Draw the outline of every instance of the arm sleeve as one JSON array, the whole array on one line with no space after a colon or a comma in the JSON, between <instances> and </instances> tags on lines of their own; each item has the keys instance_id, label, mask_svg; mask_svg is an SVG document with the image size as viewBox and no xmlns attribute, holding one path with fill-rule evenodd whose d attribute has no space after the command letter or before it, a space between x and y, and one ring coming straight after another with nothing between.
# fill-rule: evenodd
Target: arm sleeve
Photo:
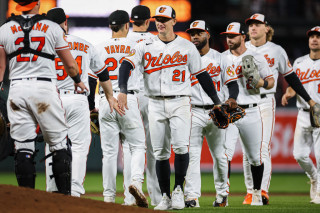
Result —
<instances>
[{"instance_id":1,"label":"arm sleeve","mask_svg":"<svg viewBox=\"0 0 320 213\"><path fill-rule=\"evenodd\" d=\"M89 109L90 111L94 109L95 107L95 92L97 84L97 79L94 78L89 76L88 78L89 84L90 93L88 97L87 96L89 104Z\"/></svg>"},{"instance_id":2,"label":"arm sleeve","mask_svg":"<svg viewBox=\"0 0 320 213\"><path fill-rule=\"evenodd\" d=\"M130 73L130 69L131 71L133 68L132 64L129 61L125 60L121 63L120 69L119 67L119 81L118 81L121 94L122 93L127 93L127 85Z\"/></svg>"},{"instance_id":3,"label":"arm sleeve","mask_svg":"<svg viewBox=\"0 0 320 213\"><path fill-rule=\"evenodd\" d=\"M94 73L94 74L98 76L99 80L99 81L103 82L109 80L109 73L105 63L104 62L101 57L102 53L97 50L99 49L97 49L91 45L89 45L91 58L90 59L90 68Z\"/></svg>"},{"instance_id":4,"label":"arm sleeve","mask_svg":"<svg viewBox=\"0 0 320 213\"><path fill-rule=\"evenodd\" d=\"M4 37L3 39L4 32L2 31L4 31L2 26L1 28L0 26L0 48L4 48Z\"/></svg>"},{"instance_id":5,"label":"arm sleeve","mask_svg":"<svg viewBox=\"0 0 320 213\"><path fill-rule=\"evenodd\" d=\"M198 80L203 89L206 93L211 99L215 105L217 105L221 104L221 102L218 96L215 88L211 78L207 71L201 73L197 75L196 76L196 77Z\"/></svg>"},{"instance_id":6,"label":"arm sleeve","mask_svg":"<svg viewBox=\"0 0 320 213\"><path fill-rule=\"evenodd\" d=\"M239 92L239 87L237 81L233 81L227 84L229 94L229 98L233 98L233 99L237 100L237 99Z\"/></svg>"},{"instance_id":7,"label":"arm sleeve","mask_svg":"<svg viewBox=\"0 0 320 213\"><path fill-rule=\"evenodd\" d=\"M55 46L55 50L58 50L69 49L69 47L68 43L66 39L66 36L64 32L60 26L54 23L56 25L54 31L55 32L52 32L55 37L55 42L56 40Z\"/></svg>"},{"instance_id":8,"label":"arm sleeve","mask_svg":"<svg viewBox=\"0 0 320 213\"><path fill-rule=\"evenodd\" d=\"M190 52L188 56L188 67L192 75L197 75L204 71L205 71L205 69L201 69L201 57L198 51L195 46L195 45L192 44L191 49L190 47Z\"/></svg>"},{"instance_id":9,"label":"arm sleeve","mask_svg":"<svg viewBox=\"0 0 320 213\"><path fill-rule=\"evenodd\" d=\"M134 49L131 50L129 54L122 60L125 61L126 61L131 64L134 70L135 68L135 67L143 64L143 60L144 52L145 41L143 41L135 45ZM142 73L144 70L144 69L140 69ZM120 70L119 73L120 75Z\"/></svg>"},{"instance_id":10,"label":"arm sleeve","mask_svg":"<svg viewBox=\"0 0 320 213\"><path fill-rule=\"evenodd\" d=\"M285 78L288 83L295 91L298 95L299 95L307 102L311 100L311 98L303 86L301 82L295 72L293 72L288 75L285 76Z\"/></svg>"}]
</instances>

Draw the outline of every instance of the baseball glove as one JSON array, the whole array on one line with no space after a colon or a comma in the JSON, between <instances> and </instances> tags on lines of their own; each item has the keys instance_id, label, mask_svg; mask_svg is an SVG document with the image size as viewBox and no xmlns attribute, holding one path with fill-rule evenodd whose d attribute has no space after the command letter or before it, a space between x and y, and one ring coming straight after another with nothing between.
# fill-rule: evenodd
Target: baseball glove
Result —
<instances>
[{"instance_id":1,"label":"baseball glove","mask_svg":"<svg viewBox=\"0 0 320 213\"><path fill-rule=\"evenodd\" d=\"M98 120L99 114L96 112L94 112L90 114L90 118L91 120L90 124L91 128L91 132L98 135L100 134L99 127L99 118Z\"/></svg>"},{"instance_id":2,"label":"baseball glove","mask_svg":"<svg viewBox=\"0 0 320 213\"><path fill-rule=\"evenodd\" d=\"M313 107L310 108L310 119L312 127L316 127L319 128L320 126L320 104L316 103Z\"/></svg>"},{"instance_id":3,"label":"baseball glove","mask_svg":"<svg viewBox=\"0 0 320 213\"><path fill-rule=\"evenodd\" d=\"M227 111L227 105L217 105L213 107L214 108L210 110L209 115L212 119L212 120L217 127L221 129L224 129L228 127L230 120L230 115Z\"/></svg>"},{"instance_id":4,"label":"baseball glove","mask_svg":"<svg viewBox=\"0 0 320 213\"><path fill-rule=\"evenodd\" d=\"M254 88L256 88L256 86L258 83L260 79L259 71L258 70L257 66L254 61L254 57L251 55L247 55L242 58L242 72L244 76L245 76L247 80L250 79L250 81L249 85Z\"/></svg>"},{"instance_id":5,"label":"baseball glove","mask_svg":"<svg viewBox=\"0 0 320 213\"><path fill-rule=\"evenodd\" d=\"M239 106L235 107L237 108L232 109L228 107L227 111L230 115L230 119L229 123L233 123L244 117L246 114L244 109Z\"/></svg>"}]
</instances>

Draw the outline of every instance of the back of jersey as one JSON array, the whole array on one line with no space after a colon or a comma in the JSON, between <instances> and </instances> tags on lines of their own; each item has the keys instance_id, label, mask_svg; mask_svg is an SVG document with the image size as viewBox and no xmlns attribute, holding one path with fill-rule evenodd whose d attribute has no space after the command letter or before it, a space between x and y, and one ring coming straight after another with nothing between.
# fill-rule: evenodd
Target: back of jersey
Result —
<instances>
[{"instance_id":1,"label":"back of jersey","mask_svg":"<svg viewBox=\"0 0 320 213\"><path fill-rule=\"evenodd\" d=\"M29 34L30 48L35 50L53 55L56 54L55 50L61 50L69 48L63 31L59 25L49 20L41 20L35 24ZM39 77L55 79L56 75L54 64L54 60L29 53L25 54L21 54L12 58L9 62L9 71L10 69L9 79L25 78L32 77ZM20 25L15 21L10 21L0 27L0 48L4 48L7 55L10 54L23 47L24 33L22 30ZM23 15L24 18L34 16L32 15Z\"/></svg>"},{"instance_id":2,"label":"back of jersey","mask_svg":"<svg viewBox=\"0 0 320 213\"><path fill-rule=\"evenodd\" d=\"M112 38L107 40L107 41L96 46L98 53L106 64L112 84L113 91L120 91L118 84L119 73L119 69L121 64L124 57L129 55L131 51L137 43L127 38L123 37L124 38ZM128 82L128 90L133 90L138 92L140 87L139 75L138 70L133 70L135 71L131 71L130 76Z\"/></svg>"},{"instance_id":3,"label":"back of jersey","mask_svg":"<svg viewBox=\"0 0 320 213\"><path fill-rule=\"evenodd\" d=\"M81 80L85 85L89 89L88 80L88 73L92 70L94 74L98 74L104 70L105 66L104 62L101 58L92 44L83 39L76 36L68 35L67 34L66 38L69 44L70 50L73 57L78 65L79 73L81 77ZM67 73L60 58L55 58L55 65L57 73L57 78L58 82L57 85L59 89L74 90L74 82L71 78Z\"/></svg>"}]
</instances>

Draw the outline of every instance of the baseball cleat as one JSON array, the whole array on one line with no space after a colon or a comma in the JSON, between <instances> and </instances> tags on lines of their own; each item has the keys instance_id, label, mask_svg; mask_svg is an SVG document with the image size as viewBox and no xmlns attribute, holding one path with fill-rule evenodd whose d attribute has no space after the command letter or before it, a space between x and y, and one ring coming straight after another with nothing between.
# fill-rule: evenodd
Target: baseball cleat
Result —
<instances>
[{"instance_id":1,"label":"baseball cleat","mask_svg":"<svg viewBox=\"0 0 320 213\"><path fill-rule=\"evenodd\" d=\"M160 202L154 209L155 210L171 210L172 208L172 202L170 198L164 193L162 198Z\"/></svg>"},{"instance_id":2,"label":"baseball cleat","mask_svg":"<svg viewBox=\"0 0 320 213\"><path fill-rule=\"evenodd\" d=\"M105 197L104 198L104 202L109 203L115 203L115 197L107 196Z\"/></svg>"},{"instance_id":3,"label":"baseball cleat","mask_svg":"<svg viewBox=\"0 0 320 213\"><path fill-rule=\"evenodd\" d=\"M309 202L315 204L320 204L320 192L316 193L316 194L314 199Z\"/></svg>"},{"instance_id":4,"label":"baseball cleat","mask_svg":"<svg viewBox=\"0 0 320 213\"><path fill-rule=\"evenodd\" d=\"M251 205L254 206L261 206L263 205L261 193L261 190L254 189L253 192L252 196L252 200Z\"/></svg>"},{"instance_id":5,"label":"baseball cleat","mask_svg":"<svg viewBox=\"0 0 320 213\"><path fill-rule=\"evenodd\" d=\"M250 205L252 201L252 194L251 193L247 193L247 195L246 195L242 204L246 204Z\"/></svg>"},{"instance_id":6,"label":"baseball cleat","mask_svg":"<svg viewBox=\"0 0 320 213\"><path fill-rule=\"evenodd\" d=\"M313 200L315 198L317 189L317 181L315 180L310 180L310 185L311 183L310 190L310 198Z\"/></svg>"},{"instance_id":7,"label":"baseball cleat","mask_svg":"<svg viewBox=\"0 0 320 213\"><path fill-rule=\"evenodd\" d=\"M148 201L144 194L142 190L142 184L136 181L133 181L131 185L129 187L129 191L134 197L136 201L137 206L145 208L148 208Z\"/></svg>"},{"instance_id":8,"label":"baseball cleat","mask_svg":"<svg viewBox=\"0 0 320 213\"><path fill-rule=\"evenodd\" d=\"M269 203L269 197L268 192L267 192L263 190L261 190L261 193L263 205L268 205Z\"/></svg>"},{"instance_id":9,"label":"baseball cleat","mask_svg":"<svg viewBox=\"0 0 320 213\"><path fill-rule=\"evenodd\" d=\"M185 207L192 207L190 208L194 207L198 208L200 207L198 198L188 198L185 202Z\"/></svg>"},{"instance_id":10,"label":"baseball cleat","mask_svg":"<svg viewBox=\"0 0 320 213\"><path fill-rule=\"evenodd\" d=\"M178 185L172 193L172 209L181 209L185 208L185 206L184 195L182 190L180 186Z\"/></svg>"},{"instance_id":11,"label":"baseball cleat","mask_svg":"<svg viewBox=\"0 0 320 213\"><path fill-rule=\"evenodd\" d=\"M216 199L213 203L213 207L226 207L228 206L228 202L227 195L226 197L216 198Z\"/></svg>"}]
</instances>

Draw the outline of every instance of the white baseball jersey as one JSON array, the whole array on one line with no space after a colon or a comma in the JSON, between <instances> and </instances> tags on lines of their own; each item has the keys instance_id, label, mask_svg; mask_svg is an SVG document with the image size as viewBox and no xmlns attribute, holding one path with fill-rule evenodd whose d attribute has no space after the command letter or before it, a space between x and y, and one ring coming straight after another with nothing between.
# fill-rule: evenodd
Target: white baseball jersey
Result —
<instances>
[{"instance_id":1,"label":"white baseball jersey","mask_svg":"<svg viewBox=\"0 0 320 213\"><path fill-rule=\"evenodd\" d=\"M21 54L16 57L12 58L9 62L9 71L10 69L9 79L26 78L35 77L39 77L55 79L57 78L54 65L54 61L50 59L28 53L29 54ZM56 50L61 50L69 48L67 41L65 40L65 36L63 31L59 25L51 21L47 20L41 20L34 25L33 30L30 31L30 48L46 53L54 55ZM0 48L4 48L7 55L10 54L23 47L24 33L18 23L14 21L11 21L1 26L0 31ZM31 17L34 15L23 15L23 17Z\"/></svg>"},{"instance_id":2,"label":"white baseball jersey","mask_svg":"<svg viewBox=\"0 0 320 213\"><path fill-rule=\"evenodd\" d=\"M150 39L151 39L156 36L149 32L133 32L133 31L128 33L127 38L131 39L132 40L137 42L138 43L145 40ZM140 91L144 91L144 83L143 74L142 76L143 71L142 70L137 73L139 73L140 83ZM136 68L139 69L139 70L144 68L141 66L140 66Z\"/></svg>"},{"instance_id":3,"label":"white baseball jersey","mask_svg":"<svg viewBox=\"0 0 320 213\"><path fill-rule=\"evenodd\" d=\"M273 75L274 81L275 79L274 86L274 87L269 90L267 90L263 88L260 89L261 94L265 94L274 93L276 92L277 84L277 80L280 72L283 76L290 75L293 71L291 64L285 51L282 47L272 42L267 41L264 45L257 47L255 46L249 41L246 42L246 47L249 49L254 51L264 56L268 63Z\"/></svg>"},{"instance_id":4,"label":"white baseball jersey","mask_svg":"<svg viewBox=\"0 0 320 213\"><path fill-rule=\"evenodd\" d=\"M88 81L88 74L92 71L96 75L100 73L104 70L106 66L104 62L93 45L85 40L76 36L71 35L67 35L66 38L69 44L70 49L73 57L76 61L79 69L79 73L81 77L81 81L84 83L87 88L89 88ZM57 81L58 79L57 85L59 89L74 90L74 83L73 79L69 76L65 70L62 62L60 58L56 58L55 63L57 74Z\"/></svg>"},{"instance_id":5,"label":"white baseball jersey","mask_svg":"<svg viewBox=\"0 0 320 213\"><path fill-rule=\"evenodd\" d=\"M247 49L242 55L238 56L233 55L230 50L223 52L229 59L232 63L232 66L235 70L235 72L239 80L239 94L237 100L238 104L242 105L245 104L251 104L258 103L260 100L260 90L258 89L252 88L247 82L247 80L242 73L242 57L246 56L247 55L251 55L254 57L254 61L258 68L258 70L262 79L265 79L273 77L273 75L269 67L267 62L263 56L249 49Z\"/></svg>"},{"instance_id":6,"label":"white baseball jersey","mask_svg":"<svg viewBox=\"0 0 320 213\"><path fill-rule=\"evenodd\" d=\"M137 44L136 42L127 38L123 37L124 38L112 38L96 46L99 54L105 62L109 73L110 79L112 83L112 87L114 91L120 91L118 83L120 65L125 56L129 54ZM136 70L132 70L128 82L128 90L133 90L138 92L140 87L139 75Z\"/></svg>"},{"instance_id":7,"label":"white baseball jersey","mask_svg":"<svg viewBox=\"0 0 320 213\"><path fill-rule=\"evenodd\" d=\"M199 53L194 44L178 35L173 41L166 43L160 40L158 36L157 37L140 42L132 52L124 59L131 63L134 68L140 65L144 65L144 78L146 94L148 96L163 96L182 95L191 96L191 85L190 74L195 75L201 73L201 58Z\"/></svg>"},{"instance_id":8,"label":"white baseball jersey","mask_svg":"<svg viewBox=\"0 0 320 213\"><path fill-rule=\"evenodd\" d=\"M320 60L313 60L308 56L310 55L305 55L295 60L293 67L294 71L297 75L302 83L305 89L310 96L315 102L320 103L320 70ZM298 95L297 98L297 107L300 108L309 108L309 106L307 102L302 98Z\"/></svg>"},{"instance_id":9,"label":"white baseball jersey","mask_svg":"<svg viewBox=\"0 0 320 213\"><path fill-rule=\"evenodd\" d=\"M222 90L223 85L233 81L237 80L237 77L232 67L230 62L227 62L228 58L223 55L214 49L210 49L209 52L201 57L201 61L202 63L201 68L209 73L210 77L211 77L220 100L225 100L224 94ZM191 77L192 95L191 100L191 104L196 105L212 105L213 103L211 99L205 92L200 85L198 79L193 74Z\"/></svg>"}]
</instances>

